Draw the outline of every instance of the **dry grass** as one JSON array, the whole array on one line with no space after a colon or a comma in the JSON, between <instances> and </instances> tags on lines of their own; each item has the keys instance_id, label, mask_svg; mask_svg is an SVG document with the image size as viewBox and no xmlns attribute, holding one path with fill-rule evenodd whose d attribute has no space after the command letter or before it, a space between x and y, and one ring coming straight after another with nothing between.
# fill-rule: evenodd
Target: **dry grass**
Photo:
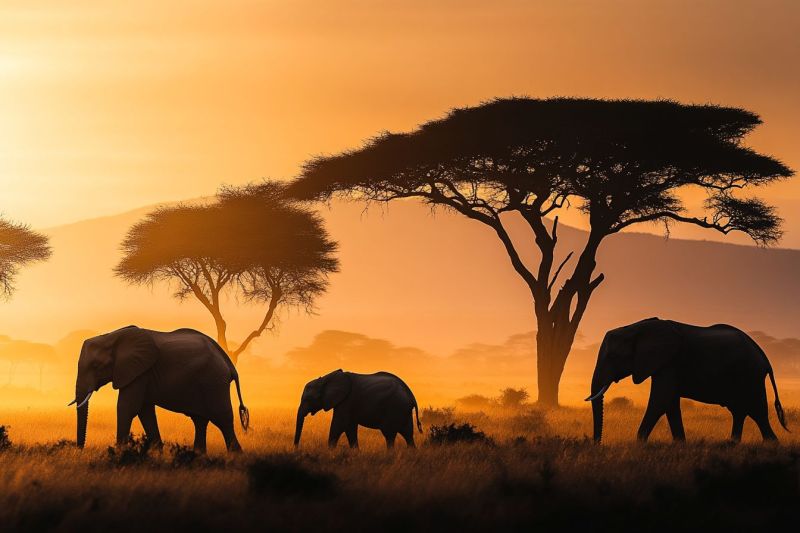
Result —
<instances>
[{"instance_id":1,"label":"dry grass","mask_svg":"<svg viewBox=\"0 0 800 533\"><path fill-rule=\"evenodd\" d=\"M293 414L289 410L253 409L253 430L240 438L247 453L228 457L216 430L209 431L210 458L193 459L183 448L166 446L162 453L152 452L140 463L122 466L106 449L113 440L115 418L111 409L97 409L90 416L88 448L80 452L59 439L74 439L74 412L3 412L1 423L10 427L11 448L0 454L0 530L170 530L191 527L197 530L306 530L314 526L324 529L397 530L423 529L502 530L547 526L591 531L629 529L740 529L783 523L797 518L800 441L800 412L788 410L791 433L776 429L783 442L778 445L762 444L752 423L746 424L745 443L735 447L725 443L731 420L722 408L686 406L684 413L689 443L672 445L664 420L657 427L651 444L643 446L632 441L641 416L641 407L607 409L607 443L598 447L585 437L592 431L589 409L563 409L546 413L526 412L515 415L450 413L454 423L468 421L491 437L496 445L431 446L418 434L418 450L407 450L401 442L395 451L388 454L377 431L360 430L361 450L354 452L343 446L331 452L324 446L330 414L308 419L300 453L292 449ZM162 434L167 441L187 445L192 441L191 424L182 417L159 411ZM183 453L178 465L174 454Z\"/></svg>"}]
</instances>

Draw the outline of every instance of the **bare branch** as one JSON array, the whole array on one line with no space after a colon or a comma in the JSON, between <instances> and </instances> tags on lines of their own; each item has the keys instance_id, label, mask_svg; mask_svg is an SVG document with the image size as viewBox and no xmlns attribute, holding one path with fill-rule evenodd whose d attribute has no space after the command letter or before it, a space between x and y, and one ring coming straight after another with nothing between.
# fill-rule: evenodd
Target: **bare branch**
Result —
<instances>
[{"instance_id":1,"label":"bare branch","mask_svg":"<svg viewBox=\"0 0 800 533\"><path fill-rule=\"evenodd\" d=\"M547 288L549 292L553 287L559 275L563 268L573 255L574 251L570 251L566 257L561 263L557 269L551 281Z\"/></svg>"}]
</instances>

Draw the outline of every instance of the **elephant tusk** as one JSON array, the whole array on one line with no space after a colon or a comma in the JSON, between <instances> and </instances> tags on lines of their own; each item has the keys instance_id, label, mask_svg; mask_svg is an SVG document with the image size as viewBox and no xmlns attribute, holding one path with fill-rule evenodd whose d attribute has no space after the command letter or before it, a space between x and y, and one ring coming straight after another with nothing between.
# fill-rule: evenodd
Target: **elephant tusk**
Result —
<instances>
[{"instance_id":1,"label":"elephant tusk","mask_svg":"<svg viewBox=\"0 0 800 533\"><path fill-rule=\"evenodd\" d=\"M593 401L603 396L610 386L610 382L609 384L605 385L599 392L586 398L585 401Z\"/></svg>"},{"instance_id":2,"label":"elephant tusk","mask_svg":"<svg viewBox=\"0 0 800 533\"><path fill-rule=\"evenodd\" d=\"M82 402L76 406L76 408L80 408L88 402L93 393L93 392L94 391L90 392Z\"/></svg>"},{"instance_id":3,"label":"elephant tusk","mask_svg":"<svg viewBox=\"0 0 800 533\"><path fill-rule=\"evenodd\" d=\"M68 407L76 403L78 401L75 399L73 400L67 405Z\"/></svg>"}]
</instances>

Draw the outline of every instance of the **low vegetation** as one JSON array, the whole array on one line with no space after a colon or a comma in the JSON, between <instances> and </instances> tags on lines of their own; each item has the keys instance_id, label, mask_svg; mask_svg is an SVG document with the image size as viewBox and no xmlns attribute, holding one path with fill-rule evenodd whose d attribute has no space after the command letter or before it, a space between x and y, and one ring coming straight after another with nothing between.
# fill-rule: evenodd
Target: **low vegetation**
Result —
<instances>
[{"instance_id":1,"label":"low vegetation","mask_svg":"<svg viewBox=\"0 0 800 533\"><path fill-rule=\"evenodd\" d=\"M95 409L87 449L78 452L71 440L47 441L47 436L70 436L74 431L74 413L4 412L4 422L14 431L1 433L9 444L0 457L0 522L6 530L237 530L341 530L355 526L361 530L508 530L557 527L561 529L590 531L649 530L740 530L778 526L799 519L800 432L780 432L781 444L761 444L754 426L748 422L742 446L728 444L729 418L725 410L698 405L684 413L689 441L682 445L671 444L664 421L655 430L650 444L641 445L633 440L643 407L635 405L625 409L609 409L606 416L607 442L599 446L591 442L591 417L589 409L530 410L508 415L439 410L451 419L438 426L424 417L425 435L417 435L418 450L408 450L400 441L392 452L386 452L380 432L361 429L358 452L341 445L332 452L325 447L329 414L310 418L301 449L292 448L293 412L253 407L254 429L240 437L246 453L226 455L219 432L209 429L209 456L196 455L191 448L191 422L159 411L163 436L169 441L161 450L150 447L136 435L127 448L111 448L115 423L112 408ZM800 412L787 411L790 427L800 427Z\"/></svg>"},{"instance_id":2,"label":"low vegetation","mask_svg":"<svg viewBox=\"0 0 800 533\"><path fill-rule=\"evenodd\" d=\"M0 452L4 451L10 448L12 444L9 436L8 429L4 426L0 426Z\"/></svg>"}]
</instances>

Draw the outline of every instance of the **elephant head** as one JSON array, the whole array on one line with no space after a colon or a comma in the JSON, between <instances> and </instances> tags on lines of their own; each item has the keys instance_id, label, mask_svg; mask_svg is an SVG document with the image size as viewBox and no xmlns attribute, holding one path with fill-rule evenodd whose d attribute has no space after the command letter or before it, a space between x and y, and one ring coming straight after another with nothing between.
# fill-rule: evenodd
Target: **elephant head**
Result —
<instances>
[{"instance_id":1,"label":"elephant head","mask_svg":"<svg viewBox=\"0 0 800 533\"><path fill-rule=\"evenodd\" d=\"M89 401L91 394L111 381L114 389L120 389L128 385L156 362L158 351L149 333L133 325L110 333L88 339L84 342L79 357L76 383L75 398L70 404L77 404L77 444L81 449L85 444Z\"/></svg>"},{"instance_id":2,"label":"elephant head","mask_svg":"<svg viewBox=\"0 0 800 533\"><path fill-rule=\"evenodd\" d=\"M321 409L328 411L341 403L349 395L352 385L350 376L340 369L305 384L297 414L294 445L299 446L304 420L308 414L314 415Z\"/></svg>"},{"instance_id":3,"label":"elephant head","mask_svg":"<svg viewBox=\"0 0 800 533\"><path fill-rule=\"evenodd\" d=\"M612 384L631 375L635 384L639 384L669 364L675 356L679 347L679 339L677 333L670 323L656 318L652 318L609 331L601 344L591 386L591 394L585 401L592 401L594 438L597 442L601 441L603 426L603 396Z\"/></svg>"}]
</instances>

